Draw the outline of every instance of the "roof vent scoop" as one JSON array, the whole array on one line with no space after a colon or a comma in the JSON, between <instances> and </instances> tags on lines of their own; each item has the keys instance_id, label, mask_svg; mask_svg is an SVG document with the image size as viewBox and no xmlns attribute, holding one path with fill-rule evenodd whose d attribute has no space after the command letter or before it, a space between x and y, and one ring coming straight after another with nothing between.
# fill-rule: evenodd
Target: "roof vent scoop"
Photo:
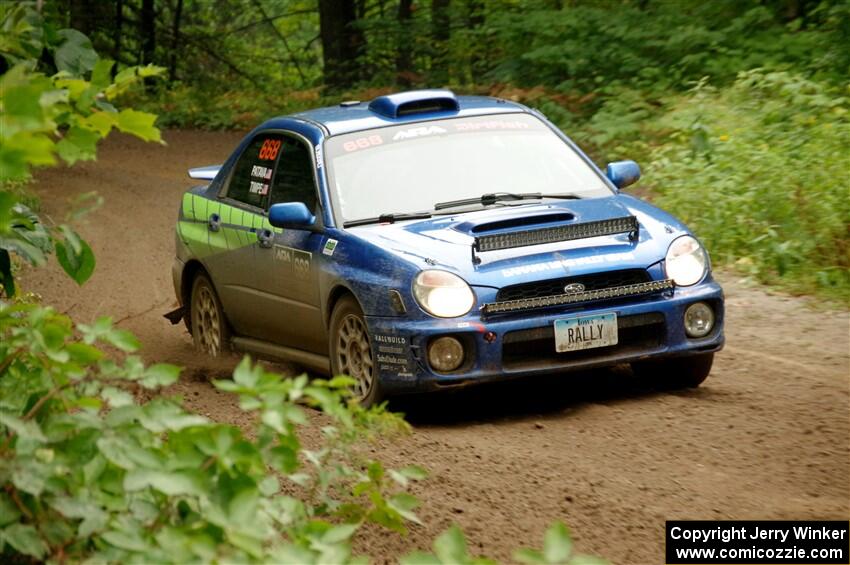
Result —
<instances>
[{"instance_id":1,"label":"roof vent scoop","mask_svg":"<svg viewBox=\"0 0 850 565\"><path fill-rule=\"evenodd\" d=\"M389 118L396 118L419 114L446 112L459 112L459 103L453 91L441 89L432 90L417 90L383 96L373 99L369 104L369 109L373 112Z\"/></svg>"}]
</instances>

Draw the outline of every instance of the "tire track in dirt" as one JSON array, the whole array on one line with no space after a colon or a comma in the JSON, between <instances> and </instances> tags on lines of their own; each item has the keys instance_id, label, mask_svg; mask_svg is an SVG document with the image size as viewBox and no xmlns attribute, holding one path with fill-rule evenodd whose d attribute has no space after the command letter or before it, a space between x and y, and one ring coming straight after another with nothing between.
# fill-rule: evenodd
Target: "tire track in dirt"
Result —
<instances>
[{"instance_id":1,"label":"tire track in dirt","mask_svg":"<svg viewBox=\"0 0 850 565\"><path fill-rule=\"evenodd\" d=\"M720 273L727 295L727 349L717 356L713 374L699 390L663 394L646 388L625 369L555 376L403 400L394 405L408 414L416 430L408 438L380 440L370 449L392 466L416 462L430 469L432 477L414 489L425 502L420 514L424 523L404 538L369 529L357 547L390 562L404 551L427 548L435 535L454 521L466 531L472 549L508 561L513 547L539 544L546 526L556 518L571 525L581 551L602 554L617 563L661 563L665 519L850 519L850 318L848 312L809 308L805 300L770 294ZM219 420L245 425L247 421L232 397L214 390L208 380L227 376L236 359L213 362L195 354L183 325L172 326L161 316L175 303L170 273L176 215L181 193L193 183L185 175L186 168L221 162L240 139L239 133L166 132L167 146L155 146L118 135L103 145L98 162L39 172L35 186L48 216L62 218L69 197L97 189L107 202L79 227L97 253L98 267L90 282L80 289L56 267L25 273L25 286L82 323L110 314L139 336L147 361L178 363L188 368L174 389L192 408Z\"/></svg>"}]
</instances>

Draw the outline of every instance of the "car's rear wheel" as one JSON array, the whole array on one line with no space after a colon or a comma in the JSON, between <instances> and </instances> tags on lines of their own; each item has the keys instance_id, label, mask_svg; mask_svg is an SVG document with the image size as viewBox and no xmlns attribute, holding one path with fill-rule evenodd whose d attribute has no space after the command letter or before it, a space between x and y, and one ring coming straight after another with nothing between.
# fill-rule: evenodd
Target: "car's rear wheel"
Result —
<instances>
[{"instance_id":1,"label":"car's rear wheel","mask_svg":"<svg viewBox=\"0 0 850 565\"><path fill-rule=\"evenodd\" d=\"M196 348L212 357L218 357L229 350L229 332L221 304L213 285L207 275L200 273L194 278L191 294L190 311L193 340Z\"/></svg>"},{"instance_id":2,"label":"car's rear wheel","mask_svg":"<svg viewBox=\"0 0 850 565\"><path fill-rule=\"evenodd\" d=\"M356 381L352 389L352 394L363 406L368 407L381 401L383 396L372 354L368 331L362 310L356 300L350 296L345 296L337 302L330 320L330 347L331 367L333 375L347 375Z\"/></svg>"},{"instance_id":3,"label":"car's rear wheel","mask_svg":"<svg viewBox=\"0 0 850 565\"><path fill-rule=\"evenodd\" d=\"M632 363L632 367L635 374L658 388L669 390L699 387L709 375L712 367L714 355L713 353L695 355L663 360Z\"/></svg>"}]
</instances>

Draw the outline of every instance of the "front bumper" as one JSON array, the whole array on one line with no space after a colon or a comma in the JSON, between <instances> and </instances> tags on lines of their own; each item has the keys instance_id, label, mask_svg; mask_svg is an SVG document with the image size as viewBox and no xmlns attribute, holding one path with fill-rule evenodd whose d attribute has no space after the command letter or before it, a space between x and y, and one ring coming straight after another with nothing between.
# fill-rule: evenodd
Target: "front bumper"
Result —
<instances>
[{"instance_id":1,"label":"front bumper","mask_svg":"<svg viewBox=\"0 0 850 565\"><path fill-rule=\"evenodd\" d=\"M483 316L477 313L453 320L434 319L412 320L394 317L366 317L372 337L373 357L376 361L382 385L390 393L414 392L542 374L595 368L642 360L714 352L723 348L724 309L722 289L716 282L709 280L692 287L685 287L626 303L613 301L553 308L502 315ZM573 352L555 353L554 322L565 317L597 314L615 311L618 321L619 343L614 346ZM427 360L427 346L431 339L443 335L454 335L464 343L467 359L458 370L449 374L442 374L432 369ZM709 303L715 311L716 321L713 330L706 337L695 339L686 336L683 324L684 310L698 300Z\"/></svg>"}]
</instances>

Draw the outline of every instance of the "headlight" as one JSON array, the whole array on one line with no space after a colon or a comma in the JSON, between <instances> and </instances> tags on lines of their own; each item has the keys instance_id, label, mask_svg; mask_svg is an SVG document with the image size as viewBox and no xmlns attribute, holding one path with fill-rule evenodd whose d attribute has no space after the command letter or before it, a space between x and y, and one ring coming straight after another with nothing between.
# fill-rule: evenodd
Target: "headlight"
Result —
<instances>
[{"instance_id":1,"label":"headlight","mask_svg":"<svg viewBox=\"0 0 850 565\"><path fill-rule=\"evenodd\" d=\"M469 312L474 303L474 296L470 287L463 279L449 272L438 270L426 270L419 273L413 281L413 294L419 305L427 312L437 317L447 318L461 316Z\"/></svg>"},{"instance_id":2,"label":"headlight","mask_svg":"<svg viewBox=\"0 0 850 565\"><path fill-rule=\"evenodd\" d=\"M673 280L677 286L689 286L697 283L703 278L708 266L708 258L705 251L697 240L691 236L686 235L680 237L673 241L668 250L665 260L665 268L667 277Z\"/></svg>"}]
</instances>

